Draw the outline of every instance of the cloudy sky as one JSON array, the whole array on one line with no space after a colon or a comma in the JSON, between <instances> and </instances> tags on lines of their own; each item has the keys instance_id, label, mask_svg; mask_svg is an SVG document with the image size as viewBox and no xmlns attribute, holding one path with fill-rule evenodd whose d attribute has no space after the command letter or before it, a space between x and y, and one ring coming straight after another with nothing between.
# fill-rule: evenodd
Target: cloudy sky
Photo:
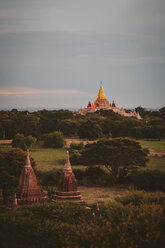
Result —
<instances>
[{"instance_id":1,"label":"cloudy sky","mask_svg":"<svg viewBox=\"0 0 165 248\"><path fill-rule=\"evenodd\" d=\"M99 82L103 79L103 85L108 101L115 99L118 107L135 107L140 105L146 107L154 107L159 108L165 106L165 0L27 0L0 0L0 108L9 107L13 108L18 107L41 107L45 108L80 107L85 105L89 100L94 101L97 96L99 88Z\"/></svg>"}]
</instances>

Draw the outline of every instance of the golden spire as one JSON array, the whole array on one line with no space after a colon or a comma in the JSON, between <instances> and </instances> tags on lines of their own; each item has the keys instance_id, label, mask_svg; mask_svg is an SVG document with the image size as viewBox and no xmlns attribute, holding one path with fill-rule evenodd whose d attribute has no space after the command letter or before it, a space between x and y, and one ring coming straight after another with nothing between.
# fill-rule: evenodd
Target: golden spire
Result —
<instances>
[{"instance_id":1,"label":"golden spire","mask_svg":"<svg viewBox=\"0 0 165 248\"><path fill-rule=\"evenodd\" d=\"M100 89L98 95L98 99L106 99L106 98L102 84L102 80L100 84L102 85L100 85Z\"/></svg>"}]
</instances>

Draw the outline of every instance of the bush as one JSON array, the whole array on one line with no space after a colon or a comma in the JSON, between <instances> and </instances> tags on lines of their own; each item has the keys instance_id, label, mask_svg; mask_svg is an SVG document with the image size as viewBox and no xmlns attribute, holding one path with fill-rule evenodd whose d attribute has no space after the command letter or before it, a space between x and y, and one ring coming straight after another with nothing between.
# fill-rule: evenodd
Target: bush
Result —
<instances>
[{"instance_id":1,"label":"bush","mask_svg":"<svg viewBox=\"0 0 165 248\"><path fill-rule=\"evenodd\" d=\"M98 248L102 247L115 248L158 248L156 247L163 248L165 245L165 212L162 205L154 204L145 204L139 206L129 205L131 204L125 206L120 203L112 203L100 204L100 211L94 216L91 211L79 204L67 202L58 202L55 203L23 207L14 211L9 212L5 214L0 214L0 232L1 248L14 247L20 248L24 247L29 248L52 248L56 247L60 248L64 247L73 248L77 247L82 248L86 247L90 248L94 247Z\"/></svg>"},{"instance_id":2,"label":"bush","mask_svg":"<svg viewBox=\"0 0 165 248\"><path fill-rule=\"evenodd\" d=\"M12 142L12 147L13 147L21 148L23 150L27 150L27 146L25 140L25 138L23 134L18 134L20 133L16 134Z\"/></svg>"},{"instance_id":3,"label":"bush","mask_svg":"<svg viewBox=\"0 0 165 248\"><path fill-rule=\"evenodd\" d=\"M72 143L70 144L70 148L76 150L81 150L84 146L83 142L79 142L81 143L76 144L78 143Z\"/></svg>"},{"instance_id":4,"label":"bush","mask_svg":"<svg viewBox=\"0 0 165 248\"><path fill-rule=\"evenodd\" d=\"M24 137L24 134L17 133L14 138L12 142L12 147L19 148L21 148L23 150L27 150L31 145L35 144L36 140L37 139L31 136L33 135L30 135L26 137Z\"/></svg>"},{"instance_id":5,"label":"bush","mask_svg":"<svg viewBox=\"0 0 165 248\"><path fill-rule=\"evenodd\" d=\"M129 192L126 194L122 196L118 197L115 198L116 201L122 203L123 205L132 204L138 206L136 205L147 204L157 204L164 205L165 201L165 194L164 194L160 192L153 193L149 193L142 191L132 191L134 192Z\"/></svg>"},{"instance_id":6,"label":"bush","mask_svg":"<svg viewBox=\"0 0 165 248\"><path fill-rule=\"evenodd\" d=\"M114 184L114 178L111 174L106 168L96 167L88 167L84 170L78 169L73 169L73 171L78 182L78 185L84 185L89 186L87 185L94 186L109 186ZM40 183L44 186L57 186L60 176L62 170L60 169L58 170L54 169L54 170L46 172L38 172L38 176L40 180Z\"/></svg>"},{"instance_id":7,"label":"bush","mask_svg":"<svg viewBox=\"0 0 165 248\"><path fill-rule=\"evenodd\" d=\"M90 184L95 185L106 186L113 185L115 181L115 179L112 174L111 174L109 170L108 171L105 167L103 168L98 166L94 166L92 167L87 167L85 171L85 176L89 184L90 186Z\"/></svg>"},{"instance_id":8,"label":"bush","mask_svg":"<svg viewBox=\"0 0 165 248\"><path fill-rule=\"evenodd\" d=\"M165 191L165 172L162 172L158 170L146 170L144 171L133 171L130 175L125 178L125 183L128 185L132 184L139 189L151 191L157 191L155 190Z\"/></svg>"},{"instance_id":9,"label":"bush","mask_svg":"<svg viewBox=\"0 0 165 248\"><path fill-rule=\"evenodd\" d=\"M62 132L57 131L47 134L44 135L44 143L45 147L58 148L62 148L65 144L66 143L64 135L63 136Z\"/></svg>"},{"instance_id":10,"label":"bush","mask_svg":"<svg viewBox=\"0 0 165 248\"><path fill-rule=\"evenodd\" d=\"M72 165L80 165L82 163L81 152L82 151L76 150L70 150L70 160Z\"/></svg>"},{"instance_id":11,"label":"bush","mask_svg":"<svg viewBox=\"0 0 165 248\"><path fill-rule=\"evenodd\" d=\"M82 121L79 126L78 133L78 134L80 138L89 139L91 140L96 139L103 136L102 130L100 126L96 121L90 120L85 120L87 121Z\"/></svg>"},{"instance_id":12,"label":"bush","mask_svg":"<svg viewBox=\"0 0 165 248\"><path fill-rule=\"evenodd\" d=\"M56 169L46 172L38 172L38 176L40 180L42 185L47 186L51 186L58 185L58 181L62 170L61 169L57 170Z\"/></svg>"}]
</instances>

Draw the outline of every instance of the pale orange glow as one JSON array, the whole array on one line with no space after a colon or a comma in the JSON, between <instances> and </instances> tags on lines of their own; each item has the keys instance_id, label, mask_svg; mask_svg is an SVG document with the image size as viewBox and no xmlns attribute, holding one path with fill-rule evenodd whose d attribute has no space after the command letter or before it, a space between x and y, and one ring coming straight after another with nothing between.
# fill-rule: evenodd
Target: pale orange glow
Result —
<instances>
[{"instance_id":1,"label":"pale orange glow","mask_svg":"<svg viewBox=\"0 0 165 248\"><path fill-rule=\"evenodd\" d=\"M0 88L0 95L30 95L47 94L64 94L68 95L67 94L71 95L74 94L80 94L80 93L82 94L83 92L76 90L47 90L28 88L20 87L16 87L12 88L13 87L9 88Z\"/></svg>"}]
</instances>

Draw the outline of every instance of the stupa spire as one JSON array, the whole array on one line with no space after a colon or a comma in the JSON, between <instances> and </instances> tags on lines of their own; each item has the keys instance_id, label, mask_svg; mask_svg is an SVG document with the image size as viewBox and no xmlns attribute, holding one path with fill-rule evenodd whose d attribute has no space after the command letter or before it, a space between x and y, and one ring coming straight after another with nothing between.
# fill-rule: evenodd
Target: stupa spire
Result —
<instances>
[{"instance_id":1,"label":"stupa spire","mask_svg":"<svg viewBox=\"0 0 165 248\"><path fill-rule=\"evenodd\" d=\"M101 99L105 100L106 98L105 93L103 88L102 81L100 83L100 89L98 95L98 99L100 100Z\"/></svg>"},{"instance_id":2,"label":"stupa spire","mask_svg":"<svg viewBox=\"0 0 165 248\"><path fill-rule=\"evenodd\" d=\"M70 152L66 151L66 159L63 171L66 173L72 173L72 170L69 157L69 153Z\"/></svg>"},{"instance_id":3,"label":"stupa spire","mask_svg":"<svg viewBox=\"0 0 165 248\"><path fill-rule=\"evenodd\" d=\"M29 150L27 150L27 155L25 163L25 167L27 167L31 168L31 164L30 159Z\"/></svg>"}]
</instances>

